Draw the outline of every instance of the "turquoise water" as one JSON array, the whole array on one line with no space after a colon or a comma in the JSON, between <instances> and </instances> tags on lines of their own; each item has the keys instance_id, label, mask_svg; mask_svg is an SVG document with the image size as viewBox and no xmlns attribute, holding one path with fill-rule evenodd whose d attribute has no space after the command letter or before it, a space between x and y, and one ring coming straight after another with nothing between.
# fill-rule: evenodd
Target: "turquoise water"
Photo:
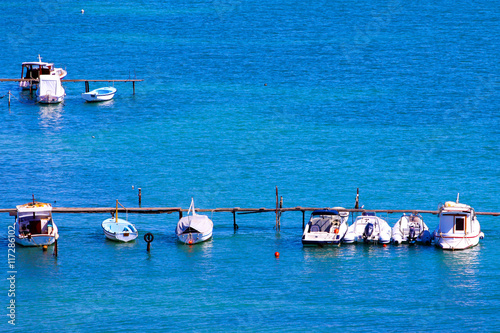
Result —
<instances>
[{"instance_id":1,"label":"turquoise water","mask_svg":"<svg viewBox=\"0 0 500 333\"><path fill-rule=\"evenodd\" d=\"M500 184L499 75L499 14L497 1L384 2L215 1L158 2L138 1L58 1L48 4L33 1L0 3L0 40L3 48L0 60L0 78L18 78L21 62L36 60L37 55L68 70L68 79L142 78L133 96L131 84L118 83L114 101L96 106L82 102L83 83L65 83L67 95L63 106L29 105L22 97L15 83L0 83L0 97L12 90L16 98L9 109L5 98L0 100L0 182L1 208L11 208L35 198L62 207L113 207L116 198L127 207L138 206L137 189L142 188L142 206L188 207L192 196L198 208L235 207L273 207L277 185L287 207L353 207L357 187L365 209L436 209L438 203L457 198L480 211L499 211ZM274 214L236 215L240 230L233 232L231 213L209 213L215 224L213 241L191 247L177 244L174 233L178 215L128 215L141 234L134 244L116 244L105 240L100 225L106 214L54 214L60 232L58 259L38 249L16 248L16 328L32 331L60 330L65 331L223 331L383 331L498 331L500 300L497 217L479 217L486 238L476 248L449 254L430 247L342 246L338 248L302 248L301 213L284 213L281 233L274 231ZM7 278L7 226L15 220L2 213L2 263ZM142 237L147 231L156 235L149 255ZM4 279L2 303L7 307L9 286ZM438 222L434 215L423 216L431 230ZM386 216L392 227L400 216ZM11 328L5 317L2 328Z\"/></svg>"}]
</instances>

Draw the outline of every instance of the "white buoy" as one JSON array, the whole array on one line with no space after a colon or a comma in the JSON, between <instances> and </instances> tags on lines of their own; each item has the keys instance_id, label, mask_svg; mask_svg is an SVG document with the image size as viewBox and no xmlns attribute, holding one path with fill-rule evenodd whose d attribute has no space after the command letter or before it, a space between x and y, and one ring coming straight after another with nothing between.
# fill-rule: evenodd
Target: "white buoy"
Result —
<instances>
[{"instance_id":1,"label":"white buoy","mask_svg":"<svg viewBox=\"0 0 500 333\"><path fill-rule=\"evenodd\" d=\"M83 10L82 8L81 13L84 14L84 9Z\"/></svg>"}]
</instances>

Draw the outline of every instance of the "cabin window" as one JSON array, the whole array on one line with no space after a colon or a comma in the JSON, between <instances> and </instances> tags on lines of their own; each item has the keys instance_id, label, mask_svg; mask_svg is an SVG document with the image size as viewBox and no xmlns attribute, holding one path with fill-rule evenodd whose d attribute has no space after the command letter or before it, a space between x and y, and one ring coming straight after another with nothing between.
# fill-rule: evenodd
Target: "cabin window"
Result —
<instances>
[{"instance_id":1,"label":"cabin window","mask_svg":"<svg viewBox=\"0 0 500 333\"><path fill-rule=\"evenodd\" d=\"M463 217L456 217L455 220L455 231L464 231L465 229L465 218Z\"/></svg>"}]
</instances>

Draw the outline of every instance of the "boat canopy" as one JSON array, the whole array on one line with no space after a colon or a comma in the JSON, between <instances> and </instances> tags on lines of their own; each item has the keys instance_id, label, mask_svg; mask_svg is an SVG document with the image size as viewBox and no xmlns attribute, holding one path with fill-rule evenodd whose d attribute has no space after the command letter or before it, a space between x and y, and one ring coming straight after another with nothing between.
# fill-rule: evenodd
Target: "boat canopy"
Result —
<instances>
[{"instance_id":1,"label":"boat canopy","mask_svg":"<svg viewBox=\"0 0 500 333\"><path fill-rule=\"evenodd\" d=\"M28 217L32 217L34 216L39 219L43 218L47 218L51 216L51 211L49 210L45 210L41 211L21 211L23 212L18 211L17 216L18 219L23 219Z\"/></svg>"},{"instance_id":2,"label":"boat canopy","mask_svg":"<svg viewBox=\"0 0 500 333\"><path fill-rule=\"evenodd\" d=\"M312 216L323 215L339 215L339 212L335 210L330 210L326 209L324 210L316 210L312 212Z\"/></svg>"},{"instance_id":3,"label":"boat canopy","mask_svg":"<svg viewBox=\"0 0 500 333\"><path fill-rule=\"evenodd\" d=\"M55 75L41 75L40 78L39 90L41 96L46 95L57 95L59 94L60 80L59 76Z\"/></svg>"},{"instance_id":4,"label":"boat canopy","mask_svg":"<svg viewBox=\"0 0 500 333\"><path fill-rule=\"evenodd\" d=\"M181 218L179 221L176 228L176 234L178 235L182 234L189 228L194 232L198 232L203 234L211 232L213 228L213 222L205 215L192 215Z\"/></svg>"},{"instance_id":5,"label":"boat canopy","mask_svg":"<svg viewBox=\"0 0 500 333\"><path fill-rule=\"evenodd\" d=\"M23 61L22 66L45 66L49 67L53 66L53 63L41 62L24 62Z\"/></svg>"}]
</instances>

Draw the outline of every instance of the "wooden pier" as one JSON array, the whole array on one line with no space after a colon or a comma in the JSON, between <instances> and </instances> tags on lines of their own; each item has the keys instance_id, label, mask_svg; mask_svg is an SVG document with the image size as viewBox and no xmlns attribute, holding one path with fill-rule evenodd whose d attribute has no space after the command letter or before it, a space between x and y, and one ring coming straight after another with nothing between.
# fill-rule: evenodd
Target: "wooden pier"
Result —
<instances>
[{"instance_id":1,"label":"wooden pier","mask_svg":"<svg viewBox=\"0 0 500 333\"><path fill-rule=\"evenodd\" d=\"M114 82L112 83L119 82L132 82L133 92L134 95L135 93L135 83L145 81L142 79L61 79L62 84L63 83L68 82L85 82L85 92L89 92L90 91L90 87L89 82ZM22 79L20 78L16 79L12 79L0 78L0 82L17 82L26 81L31 82L38 83L39 79Z\"/></svg>"},{"instance_id":2,"label":"wooden pier","mask_svg":"<svg viewBox=\"0 0 500 333\"><path fill-rule=\"evenodd\" d=\"M270 213L273 212L280 216L284 212L302 212L302 226L304 229L305 223L305 213L324 209L334 209L340 212L359 213L368 212L394 214L410 213L421 214L439 214L438 210L399 209L351 209L332 207L304 207L298 206L286 208L281 207L275 208L242 208L238 207L230 208L196 209L197 212L224 212L233 214L233 224L235 231L239 228L236 222L236 214ZM185 209L180 207L133 207L129 208L118 208L118 213L147 214L167 214L178 213L180 219L184 212L188 212L189 209ZM53 207L52 213L61 214L98 214L113 213L116 211L116 207ZM9 213L10 216L16 216L16 209L0 209L0 213ZM500 216L500 212L475 212L479 215ZM280 220L278 216L276 229L280 230Z\"/></svg>"}]
</instances>

